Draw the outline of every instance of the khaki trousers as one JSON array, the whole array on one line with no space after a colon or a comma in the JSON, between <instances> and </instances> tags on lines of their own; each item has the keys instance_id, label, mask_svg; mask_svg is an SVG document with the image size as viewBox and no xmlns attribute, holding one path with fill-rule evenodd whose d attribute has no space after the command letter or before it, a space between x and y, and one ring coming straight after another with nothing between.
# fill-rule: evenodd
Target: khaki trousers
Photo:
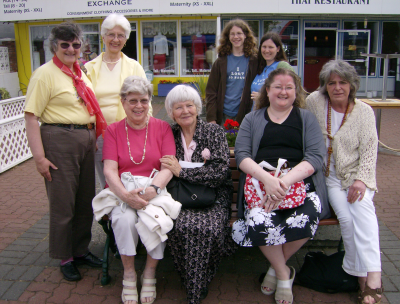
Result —
<instances>
[{"instance_id":1,"label":"khaki trousers","mask_svg":"<svg viewBox=\"0 0 400 304\"><path fill-rule=\"evenodd\" d=\"M74 256L79 256L88 252L88 246L91 239L91 228L93 219L92 200L95 195L95 169L94 164L96 135L94 130L67 128L49 125L41 125L41 135L46 158L54 164L58 169L56 170L50 168L50 172L52 177L52 181L45 180L50 209L50 223L49 254L51 258L60 259L67 259Z\"/></svg>"}]
</instances>

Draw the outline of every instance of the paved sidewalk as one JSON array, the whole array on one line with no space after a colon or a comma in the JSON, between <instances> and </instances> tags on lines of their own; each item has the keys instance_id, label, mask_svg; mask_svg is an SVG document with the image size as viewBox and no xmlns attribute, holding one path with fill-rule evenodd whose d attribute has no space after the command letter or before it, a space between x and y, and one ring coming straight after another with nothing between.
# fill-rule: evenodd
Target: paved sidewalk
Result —
<instances>
[{"instance_id":1,"label":"paved sidewalk","mask_svg":"<svg viewBox=\"0 0 400 304\"><path fill-rule=\"evenodd\" d=\"M29 160L0 175L0 304L11 303L120 303L122 269L121 260L112 259L110 273L113 281L107 286L102 287L100 283L101 269L81 268L83 279L78 282L68 282L63 279L58 266L59 261L48 258L48 205L43 181L37 172L33 160ZM400 209L400 175L400 156L379 153L377 176L379 192L375 197L376 208L380 225L382 260L382 271L385 293L382 303L400 303L400 227L399 223ZM274 303L273 297L262 295L258 281L259 274L267 270L265 259L257 248L249 249L240 248L234 256L224 259L215 278L211 283L209 296L201 303L205 304L252 303ZM174 269L168 250L164 259L160 262L157 273L157 299L155 303L185 303L185 291L181 286L179 277ZM299 270L306 252L310 250L323 250L329 253L334 252L338 236L337 227L320 227L317 240L309 242L288 262ZM295 304L316 303L356 303L356 293L324 294L294 285ZM382 111L381 139L385 144L400 149L400 110ZM93 229L94 235L90 250L101 256L104 236L96 222ZM155 100L154 107L154 116L168 121L164 107ZM137 256L136 263L139 275L144 268L146 255L142 248ZM333 231L333 241L326 241L323 236Z\"/></svg>"}]
</instances>

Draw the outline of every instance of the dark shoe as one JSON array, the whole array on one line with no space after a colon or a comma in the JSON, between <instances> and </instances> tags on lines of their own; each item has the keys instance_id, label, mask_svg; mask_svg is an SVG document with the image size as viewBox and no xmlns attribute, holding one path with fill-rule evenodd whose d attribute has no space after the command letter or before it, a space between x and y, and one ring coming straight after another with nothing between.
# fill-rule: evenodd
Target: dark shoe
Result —
<instances>
[{"instance_id":1,"label":"dark shoe","mask_svg":"<svg viewBox=\"0 0 400 304\"><path fill-rule=\"evenodd\" d=\"M206 287L201 290L200 299L203 300L207 297L208 293L208 288Z\"/></svg>"},{"instance_id":2,"label":"dark shoe","mask_svg":"<svg viewBox=\"0 0 400 304\"><path fill-rule=\"evenodd\" d=\"M76 264L77 265L82 265L84 264L93 267L101 268L102 266L103 260L100 259L94 255L90 252L88 252L88 253L81 257L74 257L74 261Z\"/></svg>"},{"instance_id":3,"label":"dark shoe","mask_svg":"<svg viewBox=\"0 0 400 304\"><path fill-rule=\"evenodd\" d=\"M63 275L65 280L72 281L78 281L82 279L81 275L74 262L71 261L63 265L60 265L60 269Z\"/></svg>"}]
</instances>

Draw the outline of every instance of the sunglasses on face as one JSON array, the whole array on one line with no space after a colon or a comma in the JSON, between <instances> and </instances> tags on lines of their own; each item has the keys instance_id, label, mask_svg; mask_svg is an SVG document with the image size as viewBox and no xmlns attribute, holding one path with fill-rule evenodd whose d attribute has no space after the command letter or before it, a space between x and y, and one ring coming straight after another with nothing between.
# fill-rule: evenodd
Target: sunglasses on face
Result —
<instances>
[{"instance_id":1,"label":"sunglasses on face","mask_svg":"<svg viewBox=\"0 0 400 304\"><path fill-rule=\"evenodd\" d=\"M71 44L74 49L79 49L81 48L81 44L79 43L74 43L72 44L64 42L65 43L60 43L60 47L63 49L68 49L70 45L71 47Z\"/></svg>"}]
</instances>

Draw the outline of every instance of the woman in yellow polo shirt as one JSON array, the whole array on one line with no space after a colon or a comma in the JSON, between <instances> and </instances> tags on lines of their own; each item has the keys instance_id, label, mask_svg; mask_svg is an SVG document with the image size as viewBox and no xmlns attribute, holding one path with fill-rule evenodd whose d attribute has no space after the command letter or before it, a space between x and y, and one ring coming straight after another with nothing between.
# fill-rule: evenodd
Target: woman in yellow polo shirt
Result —
<instances>
[{"instance_id":1,"label":"woman in yellow polo shirt","mask_svg":"<svg viewBox=\"0 0 400 304\"><path fill-rule=\"evenodd\" d=\"M87 76L92 82L95 94L108 125L121 120L126 117L120 98L119 93L123 82L126 77L134 75L146 78L145 73L142 67L137 61L126 56L121 51L130 35L131 27L129 22L123 15L111 14L103 21L101 28L101 34L105 48L105 52L101 54L93 60L84 64L87 71ZM103 171L104 166L102 160L103 140L101 136L97 142L98 149L95 158L96 171L99 178L101 187L104 188L105 184L105 179ZM152 108L150 103L149 113L151 116Z\"/></svg>"},{"instance_id":2,"label":"woman in yellow polo shirt","mask_svg":"<svg viewBox=\"0 0 400 304\"><path fill-rule=\"evenodd\" d=\"M49 38L51 51L54 55L53 59L35 70L30 80L26 97L26 104L25 113L27 137L38 171L44 178L50 207L50 220L49 253L51 258L61 260L60 267L65 279L71 281L81 280L81 276L76 265L85 264L95 267L101 267L102 261L91 253L88 248L91 237L91 228L93 219L92 200L95 194L95 175L94 160L96 145L96 138L104 132L107 126L91 87L90 80L81 72L77 60L80 55L82 32L77 24L67 22L55 26L52 30ZM39 128L38 119L42 123ZM96 122L96 131L93 127Z\"/></svg>"}]
</instances>

